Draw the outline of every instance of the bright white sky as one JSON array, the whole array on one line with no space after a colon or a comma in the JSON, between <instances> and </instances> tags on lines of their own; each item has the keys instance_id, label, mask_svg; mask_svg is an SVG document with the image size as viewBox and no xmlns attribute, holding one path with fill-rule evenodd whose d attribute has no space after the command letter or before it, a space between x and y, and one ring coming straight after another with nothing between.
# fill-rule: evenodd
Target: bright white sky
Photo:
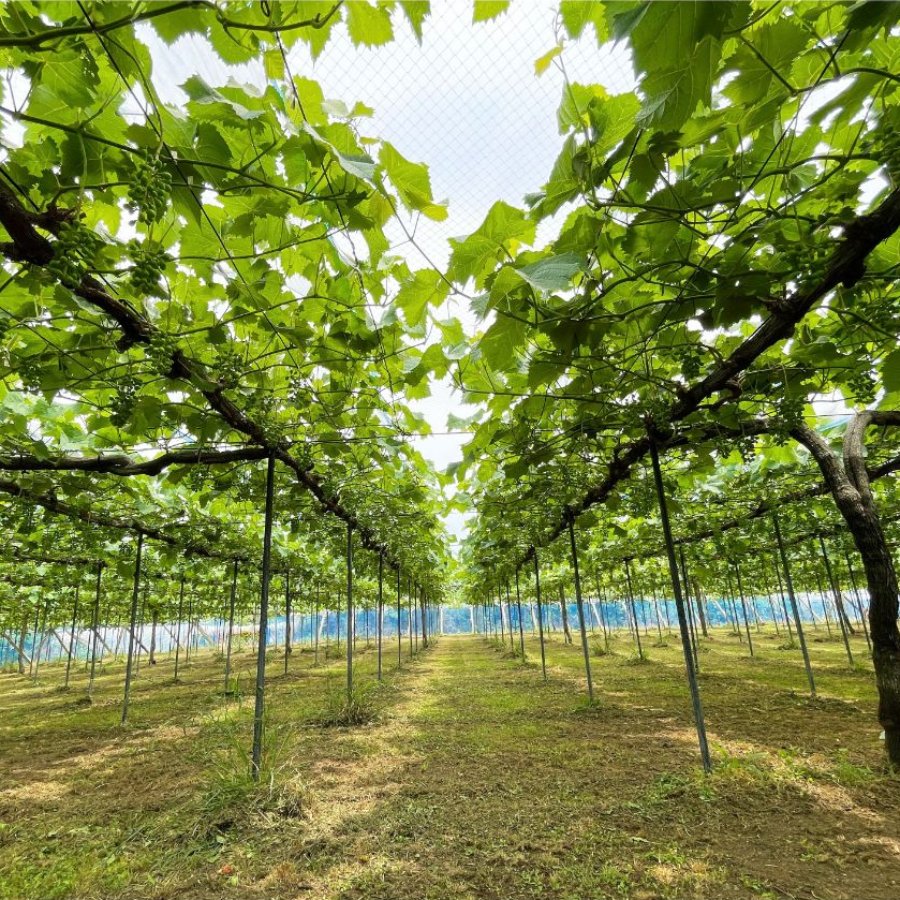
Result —
<instances>
[{"instance_id":1,"label":"bright white sky","mask_svg":"<svg viewBox=\"0 0 900 900\"><path fill-rule=\"evenodd\" d=\"M402 16L395 16L395 41L381 48L355 48L341 25L315 63L300 43L291 51L292 72L319 81L327 98L344 100L350 106L359 99L376 111L367 132L389 140L408 158L428 164L435 198L448 201L449 217L442 223L420 220L415 239L432 263L443 268L449 253L447 238L475 231L496 199L522 206L522 196L543 186L562 144L555 113L562 94L563 74L555 65L537 78L533 62L556 44L555 6L534 0L516 0L507 12L491 22L472 24L472 0L433 0L421 46ZM196 72L214 87L232 78L261 86L266 83L261 64L227 68L203 41L190 36L167 48L146 25L142 35L151 46L154 59L154 81L165 102L182 103L186 98L177 86ZM631 89L634 75L626 52L608 45L599 49L590 27L578 42L568 44L563 59L570 81L602 84L613 94ZM432 397L415 405L436 432L445 432L448 413L467 413L446 385L435 385ZM466 435L436 435L419 439L419 450L440 469L459 459ZM449 311L474 330L475 322L461 304ZM416 249L406 244L412 266L419 268L427 264ZM448 520L448 527L458 537L466 526L456 514Z\"/></svg>"}]
</instances>

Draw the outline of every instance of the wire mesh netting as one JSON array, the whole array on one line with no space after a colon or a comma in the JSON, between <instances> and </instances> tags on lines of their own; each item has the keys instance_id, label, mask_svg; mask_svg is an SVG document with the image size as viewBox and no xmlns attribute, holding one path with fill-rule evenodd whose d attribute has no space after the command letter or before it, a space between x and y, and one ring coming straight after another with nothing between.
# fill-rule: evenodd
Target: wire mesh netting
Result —
<instances>
[{"instance_id":1,"label":"wire mesh netting","mask_svg":"<svg viewBox=\"0 0 900 900\"><path fill-rule=\"evenodd\" d=\"M598 44L590 27L577 41L567 41L563 55L539 77L533 63L558 43L555 7L541 3L513 3L505 13L488 22L473 23L469 0L449 0L434 5L424 24L422 41L396 16L394 41L385 47L353 46L344 23L337 27L317 60L304 42L297 42L287 56L293 75L318 80L327 99L344 102L350 109L359 100L373 111L366 132L394 143L407 157L428 163L434 196L449 201L448 218L441 223L422 218L415 223L415 241L438 265L446 261L447 238L474 230L497 199L518 204L546 181L561 145L556 114L566 80L603 85L614 93L632 89L634 76L626 49ZM155 60L154 78L164 98L180 103L185 97L178 86L195 71L211 84L221 83L230 77L262 87L267 81L262 61L228 68L197 36L187 36L168 47L144 26ZM398 247L405 236L395 228Z\"/></svg>"}]
</instances>

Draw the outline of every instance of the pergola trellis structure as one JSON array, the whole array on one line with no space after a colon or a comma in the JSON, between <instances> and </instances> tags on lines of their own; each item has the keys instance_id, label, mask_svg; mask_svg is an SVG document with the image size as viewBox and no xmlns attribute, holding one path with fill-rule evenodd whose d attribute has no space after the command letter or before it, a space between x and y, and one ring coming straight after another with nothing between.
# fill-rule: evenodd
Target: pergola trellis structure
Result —
<instances>
[{"instance_id":1,"label":"pergola trellis structure","mask_svg":"<svg viewBox=\"0 0 900 900\"><path fill-rule=\"evenodd\" d=\"M812 22L819 10L777 5L749 17L732 5L698 10L647 5L629 13L603 12L595 26L628 41L641 80L635 94L612 96L590 86L570 84L558 114L566 142L544 189L528 198L528 211L495 208L476 233L455 244L450 269L458 284L472 278L484 293L478 308L493 315L479 343L481 358L457 374L461 390L490 398L464 463L473 474L481 520L469 550L475 594L523 569L556 541L568 544L589 695L593 689L578 570L577 517L611 502L613 520L641 462L650 458L656 512L661 525L704 763L709 764L683 599L684 580L666 508L674 499L662 469L667 448L693 444L766 453L781 440L795 440L816 464L822 480L814 495L831 497L856 545L868 586L874 660L888 756L900 763L900 640L897 579L865 461L866 431L873 425L896 427L897 235L900 223L896 129L897 78L888 60L897 11L840 7L815 38ZM835 395L848 399L851 411L841 450L804 420L811 401ZM540 249L532 249L535 222L544 222L565 207L562 229ZM572 10L562 13L563 31L577 36L586 22ZM788 594L793 592L778 519L774 525ZM479 254L480 241L497 239L504 254ZM789 30L796 38L792 54L781 55L782 39ZM810 177L801 184L790 176L804 167ZM647 515L643 504L627 514Z\"/></svg>"},{"instance_id":2,"label":"pergola trellis structure","mask_svg":"<svg viewBox=\"0 0 900 900\"><path fill-rule=\"evenodd\" d=\"M217 542L234 522L207 520L212 539L176 533L186 525L198 529L193 516L166 507L195 500L184 490L166 493L186 469L224 468L232 486L252 493L255 474L239 467L265 463L264 515L245 524L261 530L259 637L253 768L259 776L276 465L286 470L321 511L345 527L346 584L348 697L353 691L353 542L374 554L380 584L384 564L409 577L427 646L430 599L442 591L442 541L436 480L403 438L424 425L400 400L405 383L419 383L439 361L425 358L419 325L396 315L385 285L410 279L407 263L386 257L385 223L396 215L442 215L430 195L425 171L384 141L376 159L352 126L329 112L309 82L297 83L289 71L288 51L299 40L319 49L346 11L340 2L304 17L290 4L170 3L124 15L120 6L89 4L37 14L21 6L4 8L0 52L24 98L0 109L6 133L22 128L25 143L8 140L0 172L0 251L6 269L0 334L7 338L3 396L11 420L2 437L1 468L20 477L0 479L0 490L17 502L96 527L136 536L123 722L127 713L145 538L211 562L259 559L259 538L249 533L223 548ZM164 103L154 85L153 61L141 36L148 23L165 42L203 33L213 54L249 60L263 54L278 60L264 99L248 89L188 82L189 111ZM164 476L159 488L120 489L116 499L144 503L145 511L110 513L92 499L92 492L110 493L108 480ZM424 314L435 286L418 281L416 303ZM287 518L312 512L281 492ZM148 517L154 490L166 501ZM27 422L44 417L36 433Z\"/></svg>"},{"instance_id":3,"label":"pergola trellis structure","mask_svg":"<svg viewBox=\"0 0 900 900\"><path fill-rule=\"evenodd\" d=\"M341 524L331 555L346 562L348 700L353 692L354 536L377 564L378 604L383 609L385 563L420 605L423 642L428 643L428 601L443 590L445 536L438 520L441 480L404 440L424 426L410 404L451 373L464 398L481 404L459 478L473 491L479 516L467 553L474 592L499 600L501 637L513 579L524 656L519 574L533 564L540 613L539 554L567 538L588 692L594 698L576 520L616 501L648 459L653 485L630 515L656 510L676 608L703 763L710 766L688 609L686 564L676 542L668 450L713 445L769 452L782 438L805 446L824 481L794 500L831 495L856 543L868 584L874 658L889 757L900 762L900 632L897 628L897 579L871 482L896 470L894 460L869 471L864 460L867 429L896 426L897 263L900 208L897 84L888 47L900 15L887 4L752 7L742 4L561 4L555 45L535 69L558 66L566 86L557 119L564 144L546 185L519 209L498 201L475 233L454 240L446 273L392 254L386 228L395 225L413 245L417 219L445 220L425 167L365 131L366 109L327 102L320 85L291 71L291 48L302 40L315 58L339 21L359 45L386 44L401 20L421 39L426 5L335 3L311 17L294 4L187 2L122 15L109 5L78 4L58 14L7 8L0 47L21 101L0 109L11 137L0 170L0 249L8 278L1 295L7 364L1 399L12 421L0 434L0 467L21 477L0 480L0 491L52 512L136 535L125 716L145 537L212 560L262 559L253 769L260 774L267 620L276 505L294 520L309 512L291 491L276 491L276 472L287 472L320 511ZM166 43L200 34L211 52L232 63L264 60L267 81L255 89L188 78L184 110L162 101L142 28ZM567 80L564 52L586 31L627 42L639 80L633 91L617 93ZM178 487L183 470L223 469L221 494L239 503L255 497L264 515L246 515L238 549L216 547L228 513ZM809 398L839 393L854 407L840 451L803 419ZM812 693L816 692L791 579L780 505L765 498L744 521L769 513ZM485 331L470 341L459 322L437 314L451 294L468 295ZM134 516L95 511L57 493L106 492L138 506ZM636 637L635 594L630 551L622 557ZM474 19L502 13L504 4L478 5ZM162 525L138 513L158 499ZM183 540L174 528L185 523L205 538ZM863 338L845 337L846 322L858 323ZM130 487L150 475L160 488ZM538 225L552 237L537 248Z\"/></svg>"}]
</instances>

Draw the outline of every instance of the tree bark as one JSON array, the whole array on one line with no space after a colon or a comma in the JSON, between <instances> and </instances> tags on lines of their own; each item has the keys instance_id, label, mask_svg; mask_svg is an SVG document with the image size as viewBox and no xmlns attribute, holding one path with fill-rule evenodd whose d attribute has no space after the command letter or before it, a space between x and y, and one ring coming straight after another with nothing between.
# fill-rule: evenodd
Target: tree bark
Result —
<instances>
[{"instance_id":1,"label":"tree bark","mask_svg":"<svg viewBox=\"0 0 900 900\"><path fill-rule=\"evenodd\" d=\"M420 594L420 609L421 619L422 645L423 649L427 649L429 643L427 622L426 609L427 609L425 588L423 587ZM510 622L510 630L511 628L511 620Z\"/></svg>"},{"instance_id":2,"label":"tree bark","mask_svg":"<svg viewBox=\"0 0 900 900\"><path fill-rule=\"evenodd\" d=\"M284 659L284 675L288 674L290 656L293 652L292 639L293 624L292 619L293 612L292 607L292 597L290 581L290 574L286 572L285 579L285 636Z\"/></svg>"},{"instance_id":3,"label":"tree bark","mask_svg":"<svg viewBox=\"0 0 900 900\"><path fill-rule=\"evenodd\" d=\"M863 564L870 598L869 616L876 681L879 697L878 716L885 733L886 751L892 766L900 766L900 631L897 626L898 608L898 583L897 576L870 487L864 461L865 453L863 438L869 424L900 425L900 413L883 413L867 411L854 416L846 430L843 446L843 464L822 436L803 423L792 430L793 436L808 448L817 463L854 540Z\"/></svg>"}]
</instances>

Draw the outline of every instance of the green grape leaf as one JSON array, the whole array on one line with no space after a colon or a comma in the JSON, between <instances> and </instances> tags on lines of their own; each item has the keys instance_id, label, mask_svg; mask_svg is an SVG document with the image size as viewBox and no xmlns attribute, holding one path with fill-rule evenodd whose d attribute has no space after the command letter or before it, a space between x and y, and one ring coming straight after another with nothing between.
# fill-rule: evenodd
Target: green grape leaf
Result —
<instances>
[{"instance_id":1,"label":"green grape leaf","mask_svg":"<svg viewBox=\"0 0 900 900\"><path fill-rule=\"evenodd\" d=\"M515 268L516 272L535 289L542 292L562 291L569 287L572 279L577 273L583 269L584 261L581 255L570 252L549 257L534 263Z\"/></svg>"},{"instance_id":2,"label":"green grape leaf","mask_svg":"<svg viewBox=\"0 0 900 900\"><path fill-rule=\"evenodd\" d=\"M366 0L355 0L344 7L346 14L345 18L350 38L355 46L379 46L389 43L393 38L393 29L389 11L381 5L373 6Z\"/></svg>"},{"instance_id":3,"label":"green grape leaf","mask_svg":"<svg viewBox=\"0 0 900 900\"><path fill-rule=\"evenodd\" d=\"M510 0L474 0L473 11L473 23L475 23L492 20L505 13L510 5Z\"/></svg>"}]
</instances>

